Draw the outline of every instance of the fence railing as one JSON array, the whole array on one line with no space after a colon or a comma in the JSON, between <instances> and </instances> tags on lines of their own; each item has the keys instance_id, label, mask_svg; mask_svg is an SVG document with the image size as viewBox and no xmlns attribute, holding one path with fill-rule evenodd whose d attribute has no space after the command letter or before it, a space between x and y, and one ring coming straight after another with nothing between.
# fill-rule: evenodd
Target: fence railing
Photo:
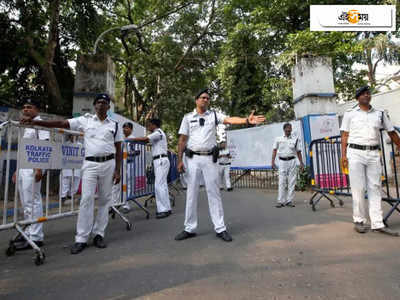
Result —
<instances>
[{"instance_id":1,"label":"fence railing","mask_svg":"<svg viewBox=\"0 0 400 300\"><path fill-rule=\"evenodd\" d=\"M3 185L0 201L0 231L13 229L17 230L17 235L12 238L6 251L7 256L15 255L17 242L23 240L29 243L35 254L34 261L36 265L44 264L45 252L25 233L25 229L29 226L40 224L52 220L73 216L79 214L79 199L75 193L71 193L71 201L63 201L61 194L61 170L72 169L72 187L76 178L74 174L76 169L80 169L85 157L85 151L82 145L75 142L78 138L82 139L83 133L60 129L53 129L20 125L19 122L8 121L0 125L0 135L2 139L0 151L1 181ZM122 189L118 190L119 197L115 198L109 209L113 216L118 215L126 224L127 230L131 230L133 226L126 216L119 211L119 207L123 205L128 201L133 201L146 212L148 217L150 213L141 205L138 199L144 197L154 197L154 173L152 164L151 147L144 144L128 142L123 144L122 179L121 183ZM20 170L30 170L43 169L45 174L41 184L32 179L31 187L32 193L45 191L38 201L32 201L33 197L28 197L30 201L22 204L20 197L21 181ZM171 165L168 180L172 188L179 176L176 168L177 162L175 153L169 153ZM30 129L34 138L24 138L24 129ZM67 136L73 136L73 142L67 141ZM44 132L48 139L39 139Z\"/></svg>"},{"instance_id":2,"label":"fence railing","mask_svg":"<svg viewBox=\"0 0 400 300\"><path fill-rule=\"evenodd\" d=\"M230 173L232 185L237 188L246 188L269 189L278 189L278 171L271 169L253 169L231 168Z\"/></svg>"}]
</instances>

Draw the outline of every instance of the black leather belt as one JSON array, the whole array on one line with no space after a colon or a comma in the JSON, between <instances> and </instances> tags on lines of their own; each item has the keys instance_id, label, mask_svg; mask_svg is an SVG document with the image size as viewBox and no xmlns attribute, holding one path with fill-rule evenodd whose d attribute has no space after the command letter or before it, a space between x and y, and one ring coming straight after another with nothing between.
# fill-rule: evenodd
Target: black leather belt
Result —
<instances>
[{"instance_id":1,"label":"black leather belt","mask_svg":"<svg viewBox=\"0 0 400 300\"><path fill-rule=\"evenodd\" d=\"M287 161L294 159L296 158L293 156L289 157L279 157L280 160Z\"/></svg>"},{"instance_id":2,"label":"black leather belt","mask_svg":"<svg viewBox=\"0 0 400 300\"><path fill-rule=\"evenodd\" d=\"M160 154L162 155L153 156L153 161L163 157L169 157L165 154Z\"/></svg>"},{"instance_id":3,"label":"black leather belt","mask_svg":"<svg viewBox=\"0 0 400 300\"><path fill-rule=\"evenodd\" d=\"M205 156L214 154L211 152L213 151L193 151L192 150L193 154L197 155L201 155Z\"/></svg>"},{"instance_id":4,"label":"black leather belt","mask_svg":"<svg viewBox=\"0 0 400 300\"><path fill-rule=\"evenodd\" d=\"M349 147L354 149L363 150L379 150L380 148L380 146L378 145L370 146L354 144L349 144Z\"/></svg>"},{"instance_id":5,"label":"black leather belt","mask_svg":"<svg viewBox=\"0 0 400 300\"><path fill-rule=\"evenodd\" d=\"M110 160L114 158L114 154L111 154L107 156L103 156L99 157L95 156L85 157L85 160L96 162L104 162Z\"/></svg>"},{"instance_id":6,"label":"black leather belt","mask_svg":"<svg viewBox=\"0 0 400 300\"><path fill-rule=\"evenodd\" d=\"M231 165L231 163L219 163L219 165Z\"/></svg>"}]
</instances>

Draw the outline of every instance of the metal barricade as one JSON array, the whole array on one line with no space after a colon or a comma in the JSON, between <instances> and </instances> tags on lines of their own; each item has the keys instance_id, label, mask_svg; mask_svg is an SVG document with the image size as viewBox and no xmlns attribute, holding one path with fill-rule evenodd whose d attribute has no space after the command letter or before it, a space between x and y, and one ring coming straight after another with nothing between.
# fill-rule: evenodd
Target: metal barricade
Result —
<instances>
[{"instance_id":1,"label":"metal barricade","mask_svg":"<svg viewBox=\"0 0 400 300\"><path fill-rule=\"evenodd\" d=\"M169 193L173 208L175 206L176 196L180 194L181 193L180 188L178 185L178 180L180 177L180 175L177 168L178 163L178 159L177 154L169 150L168 153L168 158L170 162L170 169L169 171L167 180L169 189Z\"/></svg>"},{"instance_id":2,"label":"metal barricade","mask_svg":"<svg viewBox=\"0 0 400 300\"><path fill-rule=\"evenodd\" d=\"M330 202L331 207L335 207L332 197L338 201L341 207L343 204L343 200L338 197L338 195L347 196L351 196L348 174L342 170L341 161L341 136L334 136L327 138L313 140L310 145L310 165L312 190L315 192L309 202L314 212L316 210L316 206L323 197Z\"/></svg>"},{"instance_id":3,"label":"metal barricade","mask_svg":"<svg viewBox=\"0 0 400 300\"><path fill-rule=\"evenodd\" d=\"M9 242L9 246L6 251L7 256L14 255L17 249L15 244L17 240L28 242L34 251L35 255L34 261L36 265L42 265L45 259L45 255L42 249L36 245L24 231L31 225L75 215L79 212L79 206L75 204L74 195L72 195L72 201L67 205L63 203L59 193L55 194L51 192L51 187L57 186L58 182L53 182L53 180L59 181L59 176L52 176L54 171L57 167L52 159L57 155L55 150L64 151L65 135L82 136L82 133L68 130L54 129L26 126L21 125L17 122L12 121L8 121L0 125L1 136L5 136L6 143L1 143L7 148L1 152L1 162L6 161L5 171L0 230L16 229L17 235ZM37 207L32 199L30 205L22 205L19 192L20 186L20 170L24 169L32 169L32 191L34 191L36 183L34 177L33 169L45 169L45 200L41 199L39 207ZM24 139L23 136L25 128L35 129L35 135L39 138L39 132L48 132L49 136L49 140L30 139ZM16 166L14 175L11 175L11 160L16 160ZM79 153L83 148L75 147L74 150L79 154L75 157L81 158L85 156ZM15 178L14 190L10 189L10 182L11 177ZM28 163L32 164L37 163L37 168L31 167L26 167ZM39 217L35 217L34 209L39 210ZM64 163L71 165L75 163L72 160ZM20 159L23 157L27 158L24 160Z\"/></svg>"},{"instance_id":4,"label":"metal barricade","mask_svg":"<svg viewBox=\"0 0 400 300\"><path fill-rule=\"evenodd\" d=\"M328 138L313 140L310 145L310 166L312 190L315 192L309 202L314 212L316 210L316 206L322 198L327 199L333 208L335 206L333 200L337 200L341 206L344 204L340 196L351 196L351 182L349 181L348 170L343 170L341 163L341 136L328 137ZM381 131L380 136L380 148L382 168L382 200L392 206L383 219L386 226L388 220L395 210L400 213L399 204L400 206L399 171L399 157L393 144L387 136L386 131ZM399 132L398 127L395 131Z\"/></svg>"},{"instance_id":5,"label":"metal barricade","mask_svg":"<svg viewBox=\"0 0 400 300\"><path fill-rule=\"evenodd\" d=\"M146 218L149 219L150 213L138 200L139 198L146 197L154 197L154 173L152 165L151 148L144 143L140 142L125 142L123 145L123 169L122 186L123 186L121 198L123 202L130 201L137 205L142 210L146 213Z\"/></svg>"},{"instance_id":6,"label":"metal barricade","mask_svg":"<svg viewBox=\"0 0 400 300\"><path fill-rule=\"evenodd\" d=\"M148 218L149 220L150 212L147 208L148 202L155 198L155 192L154 187L155 177L150 146L142 142L135 142L129 141L123 143L123 169L121 198L121 203L117 204L116 207L123 205L129 200L145 212L147 220ZM170 169L167 179L170 197L173 207L175 204L175 196L172 190L179 194L179 190L176 186L177 179L179 178L179 174L177 170L177 155L169 150L168 153L168 157L170 161ZM144 201L143 206L138 200L142 198Z\"/></svg>"},{"instance_id":7,"label":"metal barricade","mask_svg":"<svg viewBox=\"0 0 400 300\"><path fill-rule=\"evenodd\" d=\"M232 185L237 188L246 188L269 189L276 189L278 186L278 171L271 168L260 169L260 168L253 169L235 168L235 167L230 169L230 173Z\"/></svg>"},{"instance_id":8,"label":"metal barricade","mask_svg":"<svg viewBox=\"0 0 400 300\"><path fill-rule=\"evenodd\" d=\"M30 225L43 223L47 221L73 216L79 214L79 200L75 193L71 192L71 201L63 201L61 194L61 171L65 169L72 169L72 186L74 186L75 175L76 169L80 169L85 157L85 150L82 144L75 143L77 139L83 137L83 133L69 130L46 128L35 126L25 126L13 121L8 121L0 125L0 135L5 137L2 147L0 160L3 167L1 181L5 181L3 187L0 220L0 231L14 228L18 234L10 240L6 255L10 256L15 254L19 242L27 241L35 253L34 263L39 266L45 262L45 252L24 232ZM45 170L41 184L38 188L34 179L32 179L32 191L36 189L45 190L45 196L40 201L30 200L30 205L23 205L20 195L20 171L25 169L29 170L38 169ZM35 131L34 139L23 138L26 129ZM132 225L123 215L119 214L122 219L127 223L127 230L131 229ZM12 177L11 173L15 173L15 184L10 183ZM45 133L47 139L40 139L40 133ZM66 140L67 135L73 137L72 143ZM12 172L12 164L16 160L15 172ZM116 211L115 207L111 205L110 210ZM10 184L14 185L14 189L10 188Z\"/></svg>"}]
</instances>

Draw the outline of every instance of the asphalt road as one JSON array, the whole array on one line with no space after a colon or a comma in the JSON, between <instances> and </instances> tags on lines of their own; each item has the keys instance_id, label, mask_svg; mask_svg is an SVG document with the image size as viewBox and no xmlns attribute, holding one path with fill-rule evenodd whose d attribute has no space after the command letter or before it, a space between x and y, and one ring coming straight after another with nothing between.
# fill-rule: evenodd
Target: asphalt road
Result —
<instances>
[{"instance_id":1,"label":"asphalt road","mask_svg":"<svg viewBox=\"0 0 400 300\"><path fill-rule=\"evenodd\" d=\"M400 238L387 237L376 233L356 234L352 228L350 199L345 199L345 207L332 208L323 200L317 212L312 212L306 202L311 193L296 193L297 204L295 208L274 208L276 192L256 190L235 190L231 193L223 192L226 223L234 239L233 243L226 243L216 238L209 215L205 192L201 191L199 202L199 222L198 237L178 242L173 237L183 229L184 209L184 199L179 198L173 214L169 218L157 220L153 217L149 220L138 210L127 215L135 224L134 231L127 232L124 225L119 219L111 220L107 232L108 249L98 249L91 246L79 255L70 255L69 248L73 241L76 219L70 218L45 223L46 243L45 247L46 263L38 267L33 264L33 251L19 252L13 257L0 256L0 299L57 299L124 299L308 299L400 299ZM13 231L0 232L1 250L5 250ZM392 228L400 230L400 217L397 213L390 221Z\"/></svg>"}]
</instances>

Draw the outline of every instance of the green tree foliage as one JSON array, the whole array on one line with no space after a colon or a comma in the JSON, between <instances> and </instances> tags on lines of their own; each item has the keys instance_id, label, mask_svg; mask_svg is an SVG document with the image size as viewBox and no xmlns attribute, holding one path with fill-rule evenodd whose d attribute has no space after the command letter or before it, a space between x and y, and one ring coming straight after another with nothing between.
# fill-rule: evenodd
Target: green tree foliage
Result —
<instances>
[{"instance_id":1,"label":"green tree foliage","mask_svg":"<svg viewBox=\"0 0 400 300\"><path fill-rule=\"evenodd\" d=\"M21 97L34 97L42 100L43 108L47 107L47 111L63 114L70 114L72 110L72 103L74 76L72 69L68 66L68 62L76 59L76 51L85 51L95 38L105 21L97 11L105 8L111 1L96 1L96 5L91 1L74 0L62 1L57 0L47 1L37 0L33 1L23 0L3 0L0 5L0 20L1 24L0 33L3 37L0 41L1 56L0 71L0 99L2 103L14 106Z\"/></svg>"},{"instance_id":2,"label":"green tree foliage","mask_svg":"<svg viewBox=\"0 0 400 300\"><path fill-rule=\"evenodd\" d=\"M194 96L199 89L208 86L212 92L212 106L231 115L247 115L253 110L266 115L268 122L289 120L294 118L292 98L291 70L297 59L303 56L328 56L332 58L336 92L344 99L352 99L356 87L366 83L378 87L385 84L376 80L376 66L383 64L395 64L399 62L399 49L389 34L375 33L309 32L309 4L353 4L354 1L312 0L174 0L117 0L85 1L81 0L23 1L3 0L0 5L1 34L4 38L0 42L0 100L5 104L12 104L21 96L31 94L41 98L49 107L49 111L70 114L74 75L67 62L76 61L77 55L92 52L95 40L106 29L134 24L137 28L128 32L113 31L105 35L98 45L97 52L110 54L117 66L116 81L117 111L143 124L147 118L156 116L162 119L171 136L175 137L183 115L194 109ZM400 12L399 4L394 1L376 0L360 0L357 4L396 4ZM353 67L364 64L365 70Z\"/></svg>"}]
</instances>

